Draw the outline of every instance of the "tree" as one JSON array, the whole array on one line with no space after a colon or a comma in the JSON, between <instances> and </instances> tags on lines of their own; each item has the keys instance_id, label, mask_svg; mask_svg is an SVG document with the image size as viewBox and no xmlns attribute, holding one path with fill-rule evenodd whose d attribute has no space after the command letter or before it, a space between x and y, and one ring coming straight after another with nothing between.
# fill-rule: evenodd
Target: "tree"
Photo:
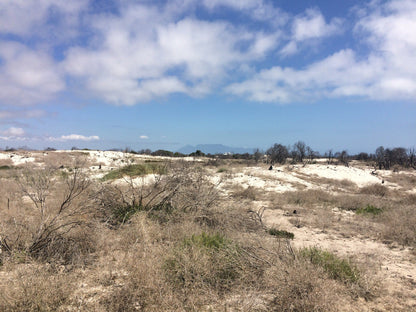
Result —
<instances>
[{"instance_id":1,"label":"tree","mask_svg":"<svg viewBox=\"0 0 416 312\"><path fill-rule=\"evenodd\" d=\"M253 156L253 157L256 163L258 163L261 158L263 154L264 153L260 152L260 151L258 148L254 151Z\"/></svg>"},{"instance_id":2,"label":"tree","mask_svg":"<svg viewBox=\"0 0 416 312\"><path fill-rule=\"evenodd\" d=\"M346 165L348 168L348 154L346 150L343 150L339 155L338 159L341 163Z\"/></svg>"},{"instance_id":3,"label":"tree","mask_svg":"<svg viewBox=\"0 0 416 312\"><path fill-rule=\"evenodd\" d=\"M267 150L266 153L271 163L272 164L277 163L284 164L286 160L289 155L288 148L280 144L275 144Z\"/></svg>"},{"instance_id":4,"label":"tree","mask_svg":"<svg viewBox=\"0 0 416 312\"><path fill-rule=\"evenodd\" d=\"M317 157L318 153L318 152L313 151L308 145L306 148L306 154L309 162L312 163L315 158Z\"/></svg>"},{"instance_id":5,"label":"tree","mask_svg":"<svg viewBox=\"0 0 416 312\"><path fill-rule=\"evenodd\" d=\"M297 161L302 162L303 162L304 159L306 155L306 145L303 141L299 141L294 144L293 149L294 155Z\"/></svg>"},{"instance_id":6,"label":"tree","mask_svg":"<svg viewBox=\"0 0 416 312\"><path fill-rule=\"evenodd\" d=\"M328 160L327 161L328 164L331 164L333 160L334 156L332 149L329 150L329 151L325 153L325 157L326 156Z\"/></svg>"},{"instance_id":7,"label":"tree","mask_svg":"<svg viewBox=\"0 0 416 312\"><path fill-rule=\"evenodd\" d=\"M409 165L415 169L416 169L416 152L415 148L409 148L407 152L408 157Z\"/></svg>"},{"instance_id":8,"label":"tree","mask_svg":"<svg viewBox=\"0 0 416 312\"><path fill-rule=\"evenodd\" d=\"M384 166L385 168L385 150L383 146L379 146L376 150L375 153L376 163L380 171Z\"/></svg>"}]
</instances>

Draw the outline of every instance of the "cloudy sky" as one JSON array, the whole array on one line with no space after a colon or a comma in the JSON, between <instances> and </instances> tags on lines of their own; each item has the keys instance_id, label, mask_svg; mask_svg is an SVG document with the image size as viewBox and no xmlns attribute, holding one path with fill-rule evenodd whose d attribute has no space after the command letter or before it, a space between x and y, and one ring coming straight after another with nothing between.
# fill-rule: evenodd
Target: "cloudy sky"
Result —
<instances>
[{"instance_id":1,"label":"cloudy sky","mask_svg":"<svg viewBox=\"0 0 416 312\"><path fill-rule=\"evenodd\" d=\"M416 0L369 1L347 0L340 1L318 0L170 0L0 0L0 148L26 146L33 148L69 148L73 146L104 149L125 147L176 150L187 144L223 144L238 147L268 148L274 143L291 144L300 139L318 151L346 149L351 153L362 151L373 152L380 144L389 147L415 147L416 140Z\"/></svg>"}]
</instances>

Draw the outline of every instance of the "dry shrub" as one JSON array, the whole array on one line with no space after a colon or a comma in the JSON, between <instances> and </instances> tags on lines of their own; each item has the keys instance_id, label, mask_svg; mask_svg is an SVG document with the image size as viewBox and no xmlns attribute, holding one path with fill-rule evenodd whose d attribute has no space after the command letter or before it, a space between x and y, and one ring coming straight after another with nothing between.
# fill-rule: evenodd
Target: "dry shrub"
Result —
<instances>
[{"instance_id":1,"label":"dry shrub","mask_svg":"<svg viewBox=\"0 0 416 312\"><path fill-rule=\"evenodd\" d=\"M394 208L386 209L381 215L381 221L383 225L382 230L382 234L383 238L387 241L395 241L404 246L416 247L416 211L415 206L399 206Z\"/></svg>"},{"instance_id":2,"label":"dry shrub","mask_svg":"<svg viewBox=\"0 0 416 312\"><path fill-rule=\"evenodd\" d=\"M411 172L395 173L391 174L388 178L386 178L388 182L397 184L406 190L410 190L413 189L416 184L416 176L415 171L409 171Z\"/></svg>"},{"instance_id":3,"label":"dry shrub","mask_svg":"<svg viewBox=\"0 0 416 312\"><path fill-rule=\"evenodd\" d=\"M350 195L344 194L346 195L341 195L335 196L335 202L334 204L341 209L345 210L354 211L355 211L370 204L377 201L375 201L371 199L367 196L359 195Z\"/></svg>"},{"instance_id":4,"label":"dry shrub","mask_svg":"<svg viewBox=\"0 0 416 312\"><path fill-rule=\"evenodd\" d=\"M269 304L269 310L274 311L320 311L324 312L335 311L339 311L340 299L347 298L344 286L333 280L326 278L323 270L318 268L304 260L297 260L289 265L284 263L282 267L274 266L266 273L268 286L269 289L274 289L273 298Z\"/></svg>"},{"instance_id":5,"label":"dry shrub","mask_svg":"<svg viewBox=\"0 0 416 312\"><path fill-rule=\"evenodd\" d=\"M0 159L0 170L5 170L13 168L14 164L12 160L10 158L8 159Z\"/></svg>"},{"instance_id":6,"label":"dry shrub","mask_svg":"<svg viewBox=\"0 0 416 312\"><path fill-rule=\"evenodd\" d=\"M242 199L256 200L258 192L258 191L259 190L252 186L248 186L247 188L242 187L242 186L237 185L236 184L235 189L232 193L233 198Z\"/></svg>"},{"instance_id":7,"label":"dry shrub","mask_svg":"<svg viewBox=\"0 0 416 312\"><path fill-rule=\"evenodd\" d=\"M74 280L66 274L58 274L48 271L46 267L38 267L31 265L21 265L9 278L3 279L0 283L0 310L5 312L20 311L57 311L65 305L69 303L69 298L74 288Z\"/></svg>"},{"instance_id":8,"label":"dry shrub","mask_svg":"<svg viewBox=\"0 0 416 312\"><path fill-rule=\"evenodd\" d=\"M331 194L322 190L317 190L313 190L297 191L291 191L282 193L278 197L278 201L285 203L299 205L319 205L331 203L333 202L334 198Z\"/></svg>"},{"instance_id":9,"label":"dry shrub","mask_svg":"<svg viewBox=\"0 0 416 312\"><path fill-rule=\"evenodd\" d=\"M213 184L208 178L206 172L199 168L192 168L188 165L169 169L168 175L155 176L154 182L148 183L143 179L141 180L125 179L123 185L118 185L104 184L97 192L95 197L100 208L101 206L102 218L113 226L125 223L133 215L139 211L146 211L150 217L157 219L161 222L165 222L180 218L181 214L190 212L205 211L215 205L219 199L219 192L216 184Z\"/></svg>"},{"instance_id":10,"label":"dry shrub","mask_svg":"<svg viewBox=\"0 0 416 312\"><path fill-rule=\"evenodd\" d=\"M387 187L383 185L379 184L374 184L366 186L365 186L361 188L360 189L359 193L363 194L372 195L376 196L383 197L389 194L389 191Z\"/></svg>"},{"instance_id":11,"label":"dry shrub","mask_svg":"<svg viewBox=\"0 0 416 312\"><path fill-rule=\"evenodd\" d=\"M69 175L57 175L56 170L42 169L23 170L17 182L20 188L19 196L23 199L21 207L14 204L13 209L9 209L3 214L4 218L0 219L0 247L7 255L23 254L45 260L57 260L67 262L75 262L71 257L77 255L67 250L79 250L81 255L88 247L88 240L77 234L85 230L88 222L90 208L88 199L85 194L90 182L76 169Z\"/></svg>"}]
</instances>

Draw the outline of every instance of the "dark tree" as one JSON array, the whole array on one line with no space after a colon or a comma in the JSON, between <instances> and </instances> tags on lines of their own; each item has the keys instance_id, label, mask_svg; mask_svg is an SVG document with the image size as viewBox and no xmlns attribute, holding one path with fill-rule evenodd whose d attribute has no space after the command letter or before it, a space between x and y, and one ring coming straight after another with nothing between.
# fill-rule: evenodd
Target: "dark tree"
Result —
<instances>
[{"instance_id":1,"label":"dark tree","mask_svg":"<svg viewBox=\"0 0 416 312\"><path fill-rule=\"evenodd\" d=\"M340 153L339 154L338 159L340 163L341 163L347 166L348 168L348 157L349 157L347 152L348 151L344 150Z\"/></svg>"},{"instance_id":2,"label":"dark tree","mask_svg":"<svg viewBox=\"0 0 416 312\"><path fill-rule=\"evenodd\" d=\"M263 154L264 153L260 152L260 150L258 148L254 151L253 156L253 157L256 163L258 163L261 158L262 158Z\"/></svg>"},{"instance_id":3,"label":"dark tree","mask_svg":"<svg viewBox=\"0 0 416 312\"><path fill-rule=\"evenodd\" d=\"M385 150L383 146L381 146L377 148L375 152L375 157L376 163L380 171L384 166L385 168Z\"/></svg>"},{"instance_id":4,"label":"dark tree","mask_svg":"<svg viewBox=\"0 0 416 312\"><path fill-rule=\"evenodd\" d=\"M277 163L284 164L286 160L289 155L288 148L280 144L275 144L267 150L266 153L271 163L272 164Z\"/></svg>"},{"instance_id":5,"label":"dark tree","mask_svg":"<svg viewBox=\"0 0 416 312\"><path fill-rule=\"evenodd\" d=\"M298 162L303 162L304 159L306 155L306 148L307 148L306 144L302 141L299 141L295 143L293 147L293 154Z\"/></svg>"}]
</instances>

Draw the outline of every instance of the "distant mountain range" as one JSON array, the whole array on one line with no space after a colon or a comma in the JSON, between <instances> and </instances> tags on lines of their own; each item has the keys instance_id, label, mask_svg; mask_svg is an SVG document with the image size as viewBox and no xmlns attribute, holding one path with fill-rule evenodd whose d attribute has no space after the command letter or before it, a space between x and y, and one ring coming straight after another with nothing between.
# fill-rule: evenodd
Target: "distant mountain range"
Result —
<instances>
[{"instance_id":1,"label":"distant mountain range","mask_svg":"<svg viewBox=\"0 0 416 312\"><path fill-rule=\"evenodd\" d=\"M220 144L200 144L195 146L189 145L187 145L183 147L176 151L185 154L189 154L198 150L206 154L219 154L230 153L237 154L252 153L254 152L254 148L231 147Z\"/></svg>"}]
</instances>

